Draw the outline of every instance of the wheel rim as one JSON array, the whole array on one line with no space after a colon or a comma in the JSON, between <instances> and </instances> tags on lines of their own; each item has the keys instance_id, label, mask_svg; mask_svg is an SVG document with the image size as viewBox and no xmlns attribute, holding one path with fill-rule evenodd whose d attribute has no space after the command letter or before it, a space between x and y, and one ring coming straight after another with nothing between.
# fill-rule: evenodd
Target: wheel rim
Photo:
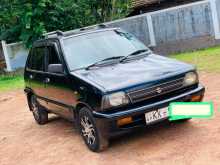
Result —
<instances>
[{"instance_id":1,"label":"wheel rim","mask_svg":"<svg viewBox=\"0 0 220 165\"><path fill-rule=\"evenodd\" d=\"M33 96L32 98L32 111L34 115L35 118L38 119L39 119L39 117L38 106L35 98Z\"/></svg>"},{"instance_id":2,"label":"wheel rim","mask_svg":"<svg viewBox=\"0 0 220 165\"><path fill-rule=\"evenodd\" d=\"M89 145L93 145L94 144L96 139L95 136L95 131L94 127L92 123L87 116L83 116L81 119L82 133L83 136L86 140Z\"/></svg>"}]
</instances>

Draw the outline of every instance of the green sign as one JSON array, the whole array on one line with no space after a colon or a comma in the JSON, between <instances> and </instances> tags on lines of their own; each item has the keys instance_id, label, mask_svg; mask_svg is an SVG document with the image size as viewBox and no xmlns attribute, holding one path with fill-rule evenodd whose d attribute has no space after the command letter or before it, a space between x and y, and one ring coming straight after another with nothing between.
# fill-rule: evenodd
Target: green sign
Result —
<instances>
[{"instance_id":1,"label":"green sign","mask_svg":"<svg viewBox=\"0 0 220 165\"><path fill-rule=\"evenodd\" d=\"M169 115L169 119L170 121L183 119L192 118L210 118L213 116L214 110L213 106L214 107L212 102L175 102L170 104L168 110Z\"/></svg>"}]
</instances>

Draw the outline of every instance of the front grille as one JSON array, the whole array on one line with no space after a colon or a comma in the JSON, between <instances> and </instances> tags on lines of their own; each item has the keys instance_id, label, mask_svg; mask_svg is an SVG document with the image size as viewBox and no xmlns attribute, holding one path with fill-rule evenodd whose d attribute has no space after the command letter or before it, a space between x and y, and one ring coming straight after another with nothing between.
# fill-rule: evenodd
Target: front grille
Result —
<instances>
[{"instance_id":1,"label":"front grille","mask_svg":"<svg viewBox=\"0 0 220 165\"><path fill-rule=\"evenodd\" d=\"M134 103L142 101L148 99L165 94L175 91L183 87L183 84L184 78L180 78L175 80L174 80L163 83L152 87L147 88L143 88L136 90L128 92L128 95L131 100L132 103Z\"/></svg>"}]
</instances>

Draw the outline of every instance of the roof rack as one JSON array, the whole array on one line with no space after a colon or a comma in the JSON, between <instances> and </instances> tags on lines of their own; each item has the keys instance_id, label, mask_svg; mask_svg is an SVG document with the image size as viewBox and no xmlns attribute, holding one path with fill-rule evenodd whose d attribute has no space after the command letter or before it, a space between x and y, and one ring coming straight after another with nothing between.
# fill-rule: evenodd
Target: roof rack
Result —
<instances>
[{"instance_id":1,"label":"roof rack","mask_svg":"<svg viewBox=\"0 0 220 165\"><path fill-rule=\"evenodd\" d=\"M81 28L80 31L88 30L93 29L98 29L107 28L109 27L105 24L97 24L99 25L90 26Z\"/></svg>"},{"instance_id":2,"label":"roof rack","mask_svg":"<svg viewBox=\"0 0 220 165\"><path fill-rule=\"evenodd\" d=\"M108 28L109 26L105 24L98 24L97 27L100 28Z\"/></svg>"},{"instance_id":3,"label":"roof rack","mask_svg":"<svg viewBox=\"0 0 220 165\"><path fill-rule=\"evenodd\" d=\"M104 24L99 24L97 25L96 25L85 27L78 29L80 31L91 30L95 29L99 29L108 28L108 26ZM76 29L76 31L77 31L77 30Z\"/></svg>"},{"instance_id":4,"label":"roof rack","mask_svg":"<svg viewBox=\"0 0 220 165\"><path fill-rule=\"evenodd\" d=\"M65 33L60 30L55 30L57 31L48 32L50 33L45 33L43 36L47 38L51 37L52 36L63 36L64 34Z\"/></svg>"},{"instance_id":5,"label":"roof rack","mask_svg":"<svg viewBox=\"0 0 220 165\"><path fill-rule=\"evenodd\" d=\"M101 29L108 28L108 26L104 24L99 24L97 25L85 27L82 28L69 31L63 32L59 30L47 33L46 32L43 36L47 38L50 38L56 36L67 36L81 33L85 31L93 30L97 29Z\"/></svg>"}]
</instances>

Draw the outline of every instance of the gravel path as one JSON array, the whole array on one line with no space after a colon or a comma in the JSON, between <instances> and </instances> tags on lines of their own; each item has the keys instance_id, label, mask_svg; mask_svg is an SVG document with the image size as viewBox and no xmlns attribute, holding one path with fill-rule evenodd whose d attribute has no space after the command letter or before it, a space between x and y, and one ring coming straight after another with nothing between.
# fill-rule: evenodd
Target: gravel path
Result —
<instances>
[{"instance_id":1,"label":"gravel path","mask_svg":"<svg viewBox=\"0 0 220 165\"><path fill-rule=\"evenodd\" d=\"M186 123L159 125L152 128L145 129L144 131L133 133L123 137L117 138L111 141L110 148L106 151L98 154L90 152L83 143L81 136L72 128L72 124L55 116L50 117L50 121L47 125L41 126L37 125L28 109L25 96L22 90L14 91L6 93L0 95L0 165L46 165L59 164L72 165L76 164L91 165L101 165L106 164L112 165L123 164L130 165L142 164L146 165L151 164L167 164L171 165L186 164L196 164L200 165L213 164L217 165L220 164L220 112L216 109L220 107L220 74L200 73L201 82L206 86L206 94L205 101L214 101L215 107L215 115L213 119L194 119Z\"/></svg>"}]
</instances>

